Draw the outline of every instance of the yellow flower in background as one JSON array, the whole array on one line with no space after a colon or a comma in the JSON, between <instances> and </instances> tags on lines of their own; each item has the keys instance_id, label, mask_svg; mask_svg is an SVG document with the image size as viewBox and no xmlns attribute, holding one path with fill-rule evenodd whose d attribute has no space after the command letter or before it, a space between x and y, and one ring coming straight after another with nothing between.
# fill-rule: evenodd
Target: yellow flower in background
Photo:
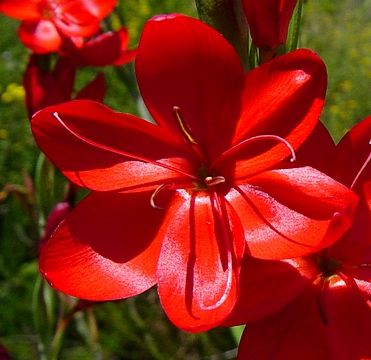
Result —
<instances>
[{"instance_id":1,"label":"yellow flower in background","mask_svg":"<svg viewBox=\"0 0 371 360\"><path fill-rule=\"evenodd\" d=\"M19 84L15 83L10 83L6 88L4 92L1 95L1 101L5 103L9 103L14 102L23 101L25 95L23 86Z\"/></svg>"}]
</instances>

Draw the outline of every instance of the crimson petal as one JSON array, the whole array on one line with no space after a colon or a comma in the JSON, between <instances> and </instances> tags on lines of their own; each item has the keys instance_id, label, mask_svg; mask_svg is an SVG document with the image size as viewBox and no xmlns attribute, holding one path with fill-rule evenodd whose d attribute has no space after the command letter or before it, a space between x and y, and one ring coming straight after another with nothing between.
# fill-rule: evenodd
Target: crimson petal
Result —
<instances>
[{"instance_id":1,"label":"crimson petal","mask_svg":"<svg viewBox=\"0 0 371 360\"><path fill-rule=\"evenodd\" d=\"M241 339L237 359L240 360L268 360L272 359L279 360L311 360L315 359L322 360L332 359L331 354L326 337L326 326L320 315L317 298L318 294L317 290L313 287L304 294L281 311L261 321L248 324Z\"/></svg>"},{"instance_id":2,"label":"crimson petal","mask_svg":"<svg viewBox=\"0 0 371 360\"><path fill-rule=\"evenodd\" d=\"M79 66L105 66L119 63L121 65L134 59L136 51L129 51L127 50L129 39L127 30L123 28L116 32L111 32L113 31L103 33L84 43L79 49L72 43L68 45L72 48L67 49L67 56L70 56Z\"/></svg>"},{"instance_id":3,"label":"crimson petal","mask_svg":"<svg viewBox=\"0 0 371 360\"><path fill-rule=\"evenodd\" d=\"M279 45L285 43L287 35L289 23L296 4L297 0L242 0L242 2L249 27L254 44L258 47L265 48L274 48Z\"/></svg>"},{"instance_id":4,"label":"crimson petal","mask_svg":"<svg viewBox=\"0 0 371 360\"><path fill-rule=\"evenodd\" d=\"M238 360L294 360L298 359L307 360L317 359L321 360L334 359L369 359L371 355L370 337L371 331L371 311L358 292L346 286L344 282L337 277L332 277L323 291L314 286L310 288L301 296L281 311L272 316L257 322L248 324L240 343L238 356Z\"/></svg>"},{"instance_id":5,"label":"crimson petal","mask_svg":"<svg viewBox=\"0 0 371 360\"><path fill-rule=\"evenodd\" d=\"M328 339L332 354L332 358L337 359L369 359L371 356L371 310L367 303L358 289L351 287L342 280L337 278L332 278L328 288L324 295L328 320Z\"/></svg>"},{"instance_id":6,"label":"crimson petal","mask_svg":"<svg viewBox=\"0 0 371 360\"><path fill-rule=\"evenodd\" d=\"M307 288L318 275L317 264L310 258L301 258L277 261L256 259L246 255L241 267L240 282L240 291L237 303L232 313L223 325L232 326L242 324L261 319L270 315L287 305Z\"/></svg>"},{"instance_id":7,"label":"crimson petal","mask_svg":"<svg viewBox=\"0 0 371 360\"><path fill-rule=\"evenodd\" d=\"M341 140L337 147L335 160L333 168L333 176L339 181L350 187L354 183L354 188L358 191L360 191L359 184L371 182L371 162L370 158L371 154L371 116L369 116L353 127ZM360 172L359 177L356 176ZM365 168L361 168L365 165Z\"/></svg>"},{"instance_id":8,"label":"crimson petal","mask_svg":"<svg viewBox=\"0 0 371 360\"><path fill-rule=\"evenodd\" d=\"M20 39L26 47L30 48L34 53L43 54L57 51L61 45L62 41L61 37L52 21L48 20L24 20L19 28L18 33Z\"/></svg>"},{"instance_id":9,"label":"crimson petal","mask_svg":"<svg viewBox=\"0 0 371 360\"><path fill-rule=\"evenodd\" d=\"M296 150L305 140L317 124L324 101L327 79L325 65L316 54L309 50L302 49L281 56L247 73L242 103L242 113L234 136L233 145L237 146L250 138L261 135L271 135L278 136L286 140ZM288 146L279 141L260 140L252 142L240 147L235 153L234 158L237 162L235 169L235 177L240 178L246 177L275 165L280 161L290 156Z\"/></svg>"},{"instance_id":10,"label":"crimson petal","mask_svg":"<svg viewBox=\"0 0 371 360\"><path fill-rule=\"evenodd\" d=\"M36 19L40 18L40 0L0 0L0 12L8 16L20 20L29 19Z\"/></svg>"},{"instance_id":11,"label":"crimson petal","mask_svg":"<svg viewBox=\"0 0 371 360\"><path fill-rule=\"evenodd\" d=\"M161 243L156 234L165 212L154 209L150 206L150 193L125 194L109 193L93 193L83 200L57 229L41 249L39 264L40 270L53 287L72 296L98 301L120 299L136 295L146 290L154 285L156 281L156 269Z\"/></svg>"},{"instance_id":12,"label":"crimson petal","mask_svg":"<svg viewBox=\"0 0 371 360\"><path fill-rule=\"evenodd\" d=\"M245 231L245 235L248 250L252 256L264 259L279 259L303 256L312 253L332 244L349 228L357 203L357 196L351 191L341 184L312 168L301 168L267 171L249 179L249 185L238 185L227 194L227 199L239 215Z\"/></svg>"},{"instance_id":13,"label":"crimson petal","mask_svg":"<svg viewBox=\"0 0 371 360\"><path fill-rule=\"evenodd\" d=\"M178 195L174 199L159 234L163 240L157 273L158 279L158 291L163 308L173 323L183 329L190 331L204 331L220 323L231 311L235 303L237 295L237 285L240 263L244 247L243 235L235 215L216 194L197 192L190 194L184 191L178 191Z\"/></svg>"},{"instance_id":14,"label":"crimson petal","mask_svg":"<svg viewBox=\"0 0 371 360\"><path fill-rule=\"evenodd\" d=\"M179 15L166 15L156 17L147 22L141 38L136 59L136 71L139 87L146 105L158 124L174 131L179 131L173 112L173 106L179 107L184 121L195 141L204 147L204 151L212 157L228 145L238 117L240 101L243 83L243 70L238 57L231 45L216 31L198 20Z\"/></svg>"},{"instance_id":15,"label":"crimson petal","mask_svg":"<svg viewBox=\"0 0 371 360\"><path fill-rule=\"evenodd\" d=\"M158 127L143 120L130 115L116 113L103 105L92 101L84 100L77 100L47 108L35 114L31 122L34 135L39 146L70 180L80 186L96 190L136 189L147 186L153 189L164 183L188 179L191 172L189 163L185 157L186 153L185 144L174 139L169 133ZM186 175L183 173L189 171Z\"/></svg>"}]
</instances>

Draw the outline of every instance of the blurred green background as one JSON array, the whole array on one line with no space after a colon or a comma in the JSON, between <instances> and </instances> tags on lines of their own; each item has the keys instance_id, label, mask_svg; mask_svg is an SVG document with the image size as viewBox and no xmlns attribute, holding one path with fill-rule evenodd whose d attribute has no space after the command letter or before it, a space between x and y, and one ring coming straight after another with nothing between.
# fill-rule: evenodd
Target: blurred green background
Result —
<instances>
[{"instance_id":1,"label":"blurred green background","mask_svg":"<svg viewBox=\"0 0 371 360\"><path fill-rule=\"evenodd\" d=\"M38 220L36 212L37 200L33 195L33 184L31 180L35 174L35 167L39 154L33 140L23 102L22 79L29 53L18 41L16 36L17 22L0 15L0 232L0 344L4 345L15 359L39 359L39 335L35 329L32 312L32 299L37 276ZM142 295L125 301L95 305L86 312L78 314L68 328L60 359L231 359L235 356L240 330L218 329L202 334L195 335L181 332L168 322L159 305L155 289ZM354 124L370 113L371 47L371 0L307 0L304 6L303 29L299 46L313 49L321 55L328 67L329 82L325 109L322 116L322 120L337 140ZM196 12L192 1L156 0L124 0L121 5L123 15L130 32L132 46L136 45L143 23L154 14L176 12L195 16ZM107 67L104 71L109 85L105 103L118 110L135 113L137 107L127 88L119 79L117 70ZM52 307L62 303L68 307L69 299L56 295L45 287L43 294L51 297ZM85 69L77 82L83 83L92 78L97 69ZM62 197L61 190L54 195L55 200Z\"/></svg>"}]
</instances>

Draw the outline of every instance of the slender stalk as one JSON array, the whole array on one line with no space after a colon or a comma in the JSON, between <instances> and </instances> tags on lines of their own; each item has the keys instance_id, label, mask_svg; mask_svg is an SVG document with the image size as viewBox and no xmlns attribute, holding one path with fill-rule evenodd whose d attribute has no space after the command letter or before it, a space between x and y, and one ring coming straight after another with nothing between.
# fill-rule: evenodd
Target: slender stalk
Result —
<instances>
[{"instance_id":1,"label":"slender stalk","mask_svg":"<svg viewBox=\"0 0 371 360\"><path fill-rule=\"evenodd\" d=\"M298 0L297 4L292 17L290 24L287 42L286 43L286 52L289 52L294 50L298 48L299 37L301 28L302 17L303 9L303 0Z\"/></svg>"}]
</instances>

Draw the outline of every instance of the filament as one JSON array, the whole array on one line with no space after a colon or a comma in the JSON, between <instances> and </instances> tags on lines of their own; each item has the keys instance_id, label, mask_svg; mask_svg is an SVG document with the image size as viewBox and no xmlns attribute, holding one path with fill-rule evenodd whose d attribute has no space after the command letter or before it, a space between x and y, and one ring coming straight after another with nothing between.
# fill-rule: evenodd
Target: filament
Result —
<instances>
[{"instance_id":1,"label":"filament","mask_svg":"<svg viewBox=\"0 0 371 360\"><path fill-rule=\"evenodd\" d=\"M54 117L67 131L78 139L94 147L119 155L127 157L147 163L151 163L156 165L186 176L196 181L197 177L190 174L186 173L181 170L168 165L163 163L152 160L147 159L147 158L135 155L135 157L131 154L109 146L98 143L81 135L77 133L73 130L62 120L57 112L52 112Z\"/></svg>"},{"instance_id":2,"label":"filament","mask_svg":"<svg viewBox=\"0 0 371 360\"><path fill-rule=\"evenodd\" d=\"M185 136L186 140L192 144L197 145L197 143L193 137L190 130L188 128L180 113L180 107L176 106L173 107L173 112L178 125L183 135Z\"/></svg>"},{"instance_id":3,"label":"filament","mask_svg":"<svg viewBox=\"0 0 371 360\"><path fill-rule=\"evenodd\" d=\"M207 162L207 157L205 153L201 147L197 142L194 137L188 125L181 115L181 110L179 106L173 106L173 113L177 123L178 127L180 130L183 136L185 141L190 145L189 147L193 152L196 156L197 158L202 160L202 162Z\"/></svg>"},{"instance_id":4,"label":"filament","mask_svg":"<svg viewBox=\"0 0 371 360\"><path fill-rule=\"evenodd\" d=\"M156 188L152 194L150 198L150 204L152 208L156 209L163 210L164 208L157 205L156 206L155 199L155 198L160 192L162 190L168 185L166 184L162 184Z\"/></svg>"},{"instance_id":5,"label":"filament","mask_svg":"<svg viewBox=\"0 0 371 360\"><path fill-rule=\"evenodd\" d=\"M358 180L362 173L363 172L370 161L371 159L371 152L370 152L367 158L363 164L361 168L358 172L353 181L350 187L350 189L353 189L354 186ZM370 139L368 144L371 145L371 139Z\"/></svg>"},{"instance_id":6,"label":"filament","mask_svg":"<svg viewBox=\"0 0 371 360\"><path fill-rule=\"evenodd\" d=\"M214 164L220 159L232 156L237 152L244 146L250 143L255 142L261 140L271 140L276 141L282 143L287 147L290 152L291 155L290 162L292 162L296 161L296 156L295 151L291 144L285 139L277 135L260 135L252 137L251 137L233 146L221 154L218 158L212 165L216 165Z\"/></svg>"}]
</instances>

